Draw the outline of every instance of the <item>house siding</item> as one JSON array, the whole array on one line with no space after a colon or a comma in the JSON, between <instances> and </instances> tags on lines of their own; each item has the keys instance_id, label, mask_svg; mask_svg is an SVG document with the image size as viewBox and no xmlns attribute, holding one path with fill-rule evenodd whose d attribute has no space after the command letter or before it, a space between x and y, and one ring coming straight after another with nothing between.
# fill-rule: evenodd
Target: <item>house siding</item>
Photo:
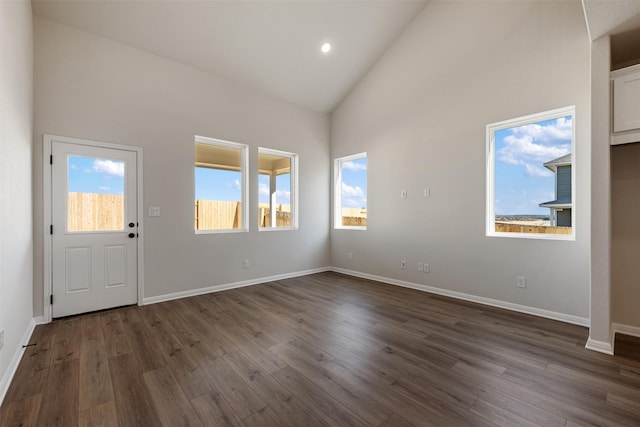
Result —
<instances>
[{"instance_id":1,"label":"house siding","mask_svg":"<svg viewBox=\"0 0 640 427\"><path fill-rule=\"evenodd\" d=\"M557 190L556 199L570 202L572 198L571 195L571 166L559 166L557 169Z\"/></svg>"},{"instance_id":2,"label":"house siding","mask_svg":"<svg viewBox=\"0 0 640 427\"><path fill-rule=\"evenodd\" d=\"M571 209L565 209L557 211L556 216L557 214L556 221L556 225L560 227L571 227Z\"/></svg>"}]
</instances>

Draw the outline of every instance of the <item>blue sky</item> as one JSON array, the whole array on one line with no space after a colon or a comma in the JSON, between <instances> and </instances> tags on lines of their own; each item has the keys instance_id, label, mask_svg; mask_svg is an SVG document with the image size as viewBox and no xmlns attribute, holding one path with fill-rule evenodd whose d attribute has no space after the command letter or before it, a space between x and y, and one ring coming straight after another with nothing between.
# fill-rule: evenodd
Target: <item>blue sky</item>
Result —
<instances>
[{"instance_id":1,"label":"blue sky","mask_svg":"<svg viewBox=\"0 0 640 427\"><path fill-rule=\"evenodd\" d=\"M205 200L241 201L241 176L240 172L195 167L196 181L195 198ZM276 177L276 204L290 204L290 174L284 174ZM259 183L258 187L260 204L268 204L270 191L269 176L265 175L259 175Z\"/></svg>"},{"instance_id":2,"label":"blue sky","mask_svg":"<svg viewBox=\"0 0 640 427\"><path fill-rule=\"evenodd\" d=\"M571 152L572 132L572 124L571 115L561 118L548 120L495 132L495 215L525 214L548 215L550 209L538 207L540 203L555 200L555 174L543 166L544 163L567 154Z\"/></svg>"},{"instance_id":3,"label":"blue sky","mask_svg":"<svg viewBox=\"0 0 640 427\"><path fill-rule=\"evenodd\" d=\"M241 172L195 167L195 199L204 200L241 201Z\"/></svg>"},{"instance_id":4,"label":"blue sky","mask_svg":"<svg viewBox=\"0 0 640 427\"><path fill-rule=\"evenodd\" d=\"M99 159L75 156L68 156L68 192L79 192L109 194L124 194L124 185L125 165L123 161Z\"/></svg>"},{"instance_id":5,"label":"blue sky","mask_svg":"<svg viewBox=\"0 0 640 427\"><path fill-rule=\"evenodd\" d=\"M291 187L290 180L290 173L279 175L276 178L276 205L282 204L286 205L290 205L290 191ZM269 204L270 184L270 176L261 174L259 176L259 204Z\"/></svg>"},{"instance_id":6,"label":"blue sky","mask_svg":"<svg viewBox=\"0 0 640 427\"><path fill-rule=\"evenodd\" d=\"M367 158L342 162L342 188L341 199L343 208L367 208L367 184L366 180L367 170Z\"/></svg>"},{"instance_id":7,"label":"blue sky","mask_svg":"<svg viewBox=\"0 0 640 427\"><path fill-rule=\"evenodd\" d=\"M70 156L68 162L68 183L70 192L79 192L109 194L124 194L124 179L125 169L124 162L75 156ZM195 174L196 185L195 192L196 199L233 201L241 201L241 176L240 172L195 167ZM290 204L290 174L284 174L276 177L276 204ZM259 204L269 204L269 177L265 175L259 175Z\"/></svg>"}]
</instances>

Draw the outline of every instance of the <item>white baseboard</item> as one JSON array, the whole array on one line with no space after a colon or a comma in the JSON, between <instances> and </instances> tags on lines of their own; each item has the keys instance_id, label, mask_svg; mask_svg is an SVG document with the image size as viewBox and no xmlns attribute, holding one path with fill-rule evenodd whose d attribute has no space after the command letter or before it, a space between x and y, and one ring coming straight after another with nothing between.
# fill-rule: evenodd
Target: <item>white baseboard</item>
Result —
<instances>
[{"instance_id":1,"label":"white baseboard","mask_svg":"<svg viewBox=\"0 0 640 427\"><path fill-rule=\"evenodd\" d=\"M24 344L28 344L36 325L36 319L31 319L27 328L19 344L19 347L15 351L10 363L0 383L0 406L3 402L12 380L16 372L25 349L21 346Z\"/></svg>"},{"instance_id":2,"label":"white baseboard","mask_svg":"<svg viewBox=\"0 0 640 427\"><path fill-rule=\"evenodd\" d=\"M640 327L616 323L612 323L612 333L614 337L616 333L632 336L640 338Z\"/></svg>"},{"instance_id":3,"label":"white baseboard","mask_svg":"<svg viewBox=\"0 0 640 427\"><path fill-rule=\"evenodd\" d=\"M283 274L258 278L225 284L215 285L203 288L150 297L144 298L143 302L145 305L194 296L216 292L233 289L280 280L302 276L322 272L330 271L330 267L322 267L324 268L319 268Z\"/></svg>"},{"instance_id":4,"label":"white baseboard","mask_svg":"<svg viewBox=\"0 0 640 427\"><path fill-rule=\"evenodd\" d=\"M488 298L477 296L416 283L408 282L399 280L335 267L331 267L331 271L399 286L418 290L472 302L537 316L588 327L590 323L588 318L581 317L517 304Z\"/></svg>"},{"instance_id":5,"label":"white baseboard","mask_svg":"<svg viewBox=\"0 0 640 427\"><path fill-rule=\"evenodd\" d=\"M613 344L608 342L600 341L589 338L586 343L585 348L591 350L610 355L614 354Z\"/></svg>"},{"instance_id":6,"label":"white baseboard","mask_svg":"<svg viewBox=\"0 0 640 427\"><path fill-rule=\"evenodd\" d=\"M621 334L640 338L640 327L628 325L617 323L612 323L611 328L611 336L612 342L611 346L612 354L614 354L615 350L615 338L616 334L620 333Z\"/></svg>"}]
</instances>

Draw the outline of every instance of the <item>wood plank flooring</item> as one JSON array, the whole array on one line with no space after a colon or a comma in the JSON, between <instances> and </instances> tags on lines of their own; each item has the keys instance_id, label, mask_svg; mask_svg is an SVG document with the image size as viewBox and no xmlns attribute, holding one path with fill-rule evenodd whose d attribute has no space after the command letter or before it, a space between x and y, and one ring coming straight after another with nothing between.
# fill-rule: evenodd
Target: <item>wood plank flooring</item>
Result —
<instances>
[{"instance_id":1,"label":"wood plank flooring","mask_svg":"<svg viewBox=\"0 0 640 427\"><path fill-rule=\"evenodd\" d=\"M628 338L619 344L620 354L612 357L583 349L589 331L584 328L333 273L324 273L141 307L129 307L60 320L37 327L26 351L0 411L0 426L281 426L302 427L325 426L372 426L395 427L424 426L640 426L640 341Z\"/></svg>"}]
</instances>

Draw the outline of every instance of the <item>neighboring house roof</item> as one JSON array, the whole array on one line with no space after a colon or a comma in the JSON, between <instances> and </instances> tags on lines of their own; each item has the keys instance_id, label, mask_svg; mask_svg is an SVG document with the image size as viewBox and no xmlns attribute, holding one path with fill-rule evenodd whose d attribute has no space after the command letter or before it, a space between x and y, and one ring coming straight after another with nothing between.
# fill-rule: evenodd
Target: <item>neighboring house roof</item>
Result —
<instances>
[{"instance_id":1,"label":"neighboring house roof","mask_svg":"<svg viewBox=\"0 0 640 427\"><path fill-rule=\"evenodd\" d=\"M566 197L562 198L547 202L539 204L539 207L554 208L571 208L572 206L572 202L570 197Z\"/></svg>"},{"instance_id":2,"label":"neighboring house roof","mask_svg":"<svg viewBox=\"0 0 640 427\"><path fill-rule=\"evenodd\" d=\"M558 166L571 165L572 163L572 153L570 153L555 159L549 161L545 163L544 162L544 166L550 170L555 173L557 169Z\"/></svg>"},{"instance_id":3,"label":"neighboring house roof","mask_svg":"<svg viewBox=\"0 0 640 427\"><path fill-rule=\"evenodd\" d=\"M556 194L557 199L539 204L540 207L553 208L572 208L572 199L571 194L564 194L559 196ZM572 153L568 153L568 154L544 163L544 166L553 172L557 174L557 168L561 166L571 166L572 162Z\"/></svg>"}]
</instances>

